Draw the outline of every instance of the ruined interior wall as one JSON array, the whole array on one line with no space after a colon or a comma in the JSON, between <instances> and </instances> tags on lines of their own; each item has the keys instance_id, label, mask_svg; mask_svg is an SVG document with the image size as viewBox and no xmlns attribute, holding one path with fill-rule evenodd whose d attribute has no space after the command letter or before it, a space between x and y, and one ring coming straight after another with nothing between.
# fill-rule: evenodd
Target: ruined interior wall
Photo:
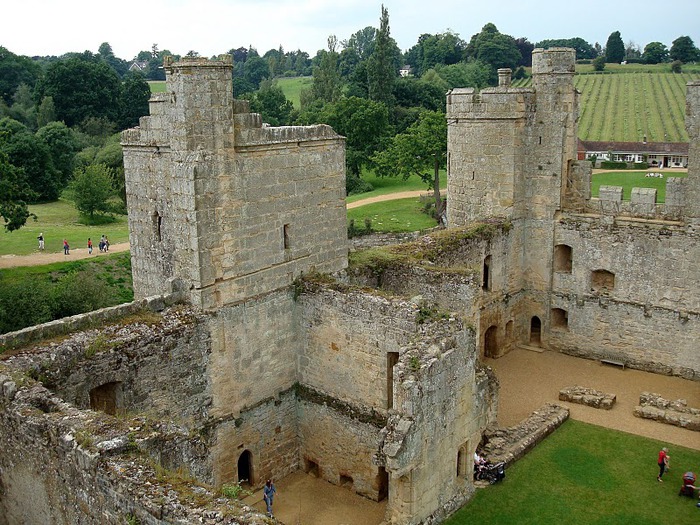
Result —
<instances>
[{"instance_id":1,"label":"ruined interior wall","mask_svg":"<svg viewBox=\"0 0 700 525\"><path fill-rule=\"evenodd\" d=\"M677 310L700 311L700 297L697 292L700 287L700 234L672 223L618 220L612 223L594 218L579 216L564 217L557 225L555 244L565 244L572 247L572 273L554 272L553 291L582 295L591 294L593 289L591 271L606 270L614 274L614 288L605 294L612 299L652 305Z\"/></svg>"},{"instance_id":2,"label":"ruined interior wall","mask_svg":"<svg viewBox=\"0 0 700 525\"><path fill-rule=\"evenodd\" d=\"M416 333L417 327L416 320L417 306L411 303L359 292L342 293L325 289L313 294L303 294L300 298L303 310L304 344L299 360L299 382L338 399L381 410L387 409L387 352L398 352Z\"/></svg>"},{"instance_id":3,"label":"ruined interior wall","mask_svg":"<svg viewBox=\"0 0 700 525\"><path fill-rule=\"evenodd\" d=\"M238 463L244 451L250 452L250 463L251 477L247 480L253 487L261 488L267 478L281 478L299 469L299 428L297 412L297 402L294 390L287 390L274 397L262 401L256 405L243 411L236 419L228 418L216 426L214 443L211 450L212 461L214 466L214 482L216 486L230 482L245 481L239 478Z\"/></svg>"},{"instance_id":4,"label":"ruined interior wall","mask_svg":"<svg viewBox=\"0 0 700 525\"><path fill-rule=\"evenodd\" d=\"M378 448L381 425L361 420L350 409L344 413L327 404L310 402L301 397L298 408L300 447L300 467L336 485L344 485L359 494L376 501L380 500L386 494L381 494L382 485L379 473L379 467L373 463L372 459ZM314 473L309 468L317 466Z\"/></svg>"},{"instance_id":5,"label":"ruined interior wall","mask_svg":"<svg viewBox=\"0 0 700 525\"><path fill-rule=\"evenodd\" d=\"M396 367L396 389L397 413L389 419L382 450L385 456L387 470L390 474L390 496L387 518L402 523L420 523L430 517L444 517L464 503L473 489L472 480L472 455L486 425L490 423L497 403L497 389L487 381L477 380L477 366L478 358L474 331L462 328L458 320L448 320L431 325L435 338L431 341L427 337L415 346L407 348Z\"/></svg>"},{"instance_id":6,"label":"ruined interior wall","mask_svg":"<svg viewBox=\"0 0 700 525\"><path fill-rule=\"evenodd\" d=\"M262 401L289 389L297 380L296 370L297 358L300 352L299 316L291 290L285 289L220 309L208 317L212 341L212 351L208 373L212 384L213 395L211 413L213 417L238 417L240 413Z\"/></svg>"}]
</instances>

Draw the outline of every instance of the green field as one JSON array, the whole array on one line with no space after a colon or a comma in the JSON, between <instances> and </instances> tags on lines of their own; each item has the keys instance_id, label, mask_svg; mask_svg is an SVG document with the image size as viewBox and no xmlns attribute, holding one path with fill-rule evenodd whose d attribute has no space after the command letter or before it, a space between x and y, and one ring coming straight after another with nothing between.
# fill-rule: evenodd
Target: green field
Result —
<instances>
[{"instance_id":1,"label":"green field","mask_svg":"<svg viewBox=\"0 0 700 525\"><path fill-rule=\"evenodd\" d=\"M164 81L148 81L149 86L151 91L151 93L156 93L165 92L166 86L166 82Z\"/></svg>"},{"instance_id":2,"label":"green field","mask_svg":"<svg viewBox=\"0 0 700 525\"><path fill-rule=\"evenodd\" d=\"M44 233L45 243L45 251L59 253L63 251L63 239L67 239L72 250L77 249L86 249L88 236L92 239L95 247L104 233L109 239L111 244L128 242L128 228L126 216L117 215L114 222L96 226L81 223L79 213L69 201L61 200L52 203L29 206L29 211L37 215L37 221L29 219L24 227L12 232L0 231L0 256L9 254L24 255L38 252L38 244L37 237L40 233Z\"/></svg>"},{"instance_id":3,"label":"green field","mask_svg":"<svg viewBox=\"0 0 700 525\"><path fill-rule=\"evenodd\" d=\"M421 202L420 198L407 198L380 202L361 206L347 211L348 221L353 220L357 226L364 227L365 218L371 220L372 230L380 232L409 232L423 230L437 226L437 221L421 211L426 204Z\"/></svg>"},{"instance_id":4,"label":"green field","mask_svg":"<svg viewBox=\"0 0 700 525\"><path fill-rule=\"evenodd\" d=\"M574 86L581 92L578 136L583 140L641 142L645 136L652 142L688 142L688 137L685 127L686 83L700 78L700 66L684 66L682 74L671 73L669 64L654 65L634 64L606 64L604 72L594 72L591 65L577 65ZM531 78L512 82L514 87L528 87L531 83Z\"/></svg>"},{"instance_id":5,"label":"green field","mask_svg":"<svg viewBox=\"0 0 700 525\"><path fill-rule=\"evenodd\" d=\"M291 101L295 109L300 109L300 93L302 89L310 89L312 85L313 81L312 77L285 77L276 79L279 86L283 91L287 99Z\"/></svg>"},{"instance_id":6,"label":"green field","mask_svg":"<svg viewBox=\"0 0 700 525\"><path fill-rule=\"evenodd\" d=\"M399 177L377 177L372 172L364 170L362 174L362 179L370 183L374 189L368 192L348 196L346 200L349 203L376 196L399 192L410 191L424 191L427 193L432 192L432 188L430 188L417 176L411 176L405 180ZM441 189L445 189L447 185L446 173L444 169L440 171Z\"/></svg>"},{"instance_id":7,"label":"green field","mask_svg":"<svg viewBox=\"0 0 700 525\"><path fill-rule=\"evenodd\" d=\"M568 420L555 432L507 470L505 481L478 491L470 502L444 523L448 525L512 525L572 524L645 525L685 524L700 523L700 510L695 505L697 500L677 496L684 471L692 470L698 475L700 451L674 446L670 447L671 469L664 477L666 483L658 483L656 460L659 449L668 444L657 441L572 420Z\"/></svg>"},{"instance_id":8,"label":"green field","mask_svg":"<svg viewBox=\"0 0 700 525\"><path fill-rule=\"evenodd\" d=\"M667 177L686 177L688 172L665 172L663 178L646 177L646 171L621 171L617 172L604 172L593 174L591 184L591 195L598 198L600 185L615 186L621 186L623 189L623 200L630 200L631 191L633 187L644 188L653 188L657 189L657 202L661 203L665 202L666 183Z\"/></svg>"}]
</instances>

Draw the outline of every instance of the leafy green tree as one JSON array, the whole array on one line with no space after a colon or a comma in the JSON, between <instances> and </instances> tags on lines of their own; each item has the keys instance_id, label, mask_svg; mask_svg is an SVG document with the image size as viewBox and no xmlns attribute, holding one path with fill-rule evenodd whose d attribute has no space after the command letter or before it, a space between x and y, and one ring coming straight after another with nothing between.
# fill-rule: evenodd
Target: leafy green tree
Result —
<instances>
[{"instance_id":1,"label":"leafy green tree","mask_svg":"<svg viewBox=\"0 0 700 525\"><path fill-rule=\"evenodd\" d=\"M18 229L24 225L31 215L28 209L28 203L34 200L36 196L27 183L25 175L22 169L12 165L9 161L8 157L4 152L0 151L0 215L3 219L4 223L4 227L6 231L13 231Z\"/></svg>"},{"instance_id":2,"label":"leafy green tree","mask_svg":"<svg viewBox=\"0 0 700 525\"><path fill-rule=\"evenodd\" d=\"M494 84L497 80L497 69L502 68L508 68L515 69L522 59L522 57L515 40L512 36L500 33L494 24L488 23L482 29L480 33L473 35L467 47L467 55L473 59L489 65L492 69L490 77L490 82Z\"/></svg>"},{"instance_id":3,"label":"leafy green tree","mask_svg":"<svg viewBox=\"0 0 700 525\"><path fill-rule=\"evenodd\" d=\"M90 117L98 117L105 118L113 122L117 122L119 115L119 99L121 88L121 82L115 71L104 62L94 58L72 58L55 62L48 66L45 76L37 85L38 101L47 96L51 96L54 102L57 118L70 127L75 125Z\"/></svg>"},{"instance_id":4,"label":"leafy green tree","mask_svg":"<svg viewBox=\"0 0 700 525\"><path fill-rule=\"evenodd\" d=\"M21 84L25 84L33 88L41 73L41 66L36 62L26 57L16 55L0 45L0 99L7 104L11 104L16 90Z\"/></svg>"},{"instance_id":5,"label":"leafy green tree","mask_svg":"<svg viewBox=\"0 0 700 525\"><path fill-rule=\"evenodd\" d=\"M337 44L337 38L333 35L329 35L327 42L328 49L319 51L317 55L320 59L319 64L313 68L313 82L311 90L313 99L319 99L328 102L335 102L340 98L341 90L341 86L340 75L338 69L338 62L339 56L336 50Z\"/></svg>"},{"instance_id":6,"label":"leafy green tree","mask_svg":"<svg viewBox=\"0 0 700 525\"><path fill-rule=\"evenodd\" d=\"M376 167L375 171L380 176L401 176L404 180L413 175L417 175L434 191L436 215L440 222L444 223L445 207L440 195L439 180L439 171L445 164L447 145L447 125L445 113L426 111L420 114L419 119L404 132L395 136L387 148L377 153L373 158Z\"/></svg>"},{"instance_id":7,"label":"leafy green tree","mask_svg":"<svg viewBox=\"0 0 700 525\"><path fill-rule=\"evenodd\" d=\"M292 103L285 96L281 88L274 81L267 80L263 81L259 90L253 93L247 94L242 98L250 100L251 110L262 115L264 121L273 126L287 125L291 123L292 115L294 109Z\"/></svg>"},{"instance_id":8,"label":"leafy green tree","mask_svg":"<svg viewBox=\"0 0 700 525\"><path fill-rule=\"evenodd\" d=\"M112 169L102 164L95 164L82 168L77 169L71 182L68 187L70 196L79 212L85 215L89 215L92 220L95 213L102 214L111 213L111 206L110 199L115 196L116 192L113 183L115 176Z\"/></svg>"},{"instance_id":9,"label":"leafy green tree","mask_svg":"<svg viewBox=\"0 0 700 525\"><path fill-rule=\"evenodd\" d=\"M9 109L8 116L24 124L30 129L35 130L36 128L36 108L33 101L31 89L28 85L23 83L18 86L13 97L13 104Z\"/></svg>"},{"instance_id":10,"label":"leafy green tree","mask_svg":"<svg viewBox=\"0 0 700 525\"><path fill-rule=\"evenodd\" d=\"M669 53L671 60L677 60L686 63L694 62L700 60L700 52L692 40L689 36L681 36L672 42L672 45Z\"/></svg>"},{"instance_id":11,"label":"leafy green tree","mask_svg":"<svg viewBox=\"0 0 700 525\"><path fill-rule=\"evenodd\" d=\"M257 54L257 51L251 48L248 53L248 57L243 66L243 77L256 89L258 89L262 81L270 77L270 71L268 62Z\"/></svg>"},{"instance_id":12,"label":"leafy green tree","mask_svg":"<svg viewBox=\"0 0 700 525\"><path fill-rule=\"evenodd\" d=\"M563 47L576 49L576 60L587 59L594 59L598 54L595 48L582 38L578 37L563 39L548 39L535 43L536 48L548 49L554 47Z\"/></svg>"},{"instance_id":13,"label":"leafy green tree","mask_svg":"<svg viewBox=\"0 0 700 525\"><path fill-rule=\"evenodd\" d=\"M380 27L375 38L374 48L367 62L368 93L370 99L384 103L389 107L393 107L393 86L398 74L400 51L394 40L390 37L389 19L388 10L382 5L381 10Z\"/></svg>"},{"instance_id":14,"label":"leafy green tree","mask_svg":"<svg viewBox=\"0 0 700 525\"><path fill-rule=\"evenodd\" d=\"M374 49L377 29L371 26L367 26L353 34L348 40L340 43L346 49L351 50L358 56L361 61L366 60L370 57Z\"/></svg>"},{"instance_id":15,"label":"leafy green tree","mask_svg":"<svg viewBox=\"0 0 700 525\"><path fill-rule=\"evenodd\" d=\"M0 151L4 152L11 164L23 170L28 184L35 194L35 198L30 202L47 201L52 201L58 198L63 188L60 174L54 167L50 150L44 141L33 134L20 122L4 117L0 122Z\"/></svg>"},{"instance_id":16,"label":"leafy green tree","mask_svg":"<svg viewBox=\"0 0 700 525\"><path fill-rule=\"evenodd\" d=\"M346 137L346 163L349 177L359 178L362 167L369 165L372 156L382 145L391 134L388 109L384 103L356 97L348 97L325 105L320 116L321 122L328 124L338 133Z\"/></svg>"},{"instance_id":17,"label":"leafy green tree","mask_svg":"<svg viewBox=\"0 0 700 525\"><path fill-rule=\"evenodd\" d=\"M531 67L532 63L532 53L535 47L540 47L533 45L526 37L522 37L515 40L516 45L521 54L521 59L518 65L522 67Z\"/></svg>"},{"instance_id":18,"label":"leafy green tree","mask_svg":"<svg viewBox=\"0 0 700 525\"><path fill-rule=\"evenodd\" d=\"M98 57L106 63L116 72L119 77L123 77L127 73L129 65L126 61L115 56L111 46L108 42L103 42L98 49Z\"/></svg>"},{"instance_id":19,"label":"leafy green tree","mask_svg":"<svg viewBox=\"0 0 700 525\"><path fill-rule=\"evenodd\" d=\"M491 74L491 70L488 65L478 61L473 61L468 63L461 62L461 63L444 66L440 65L435 68L436 73L445 81L445 91L458 87L473 87L479 89L488 86Z\"/></svg>"},{"instance_id":20,"label":"leafy green tree","mask_svg":"<svg viewBox=\"0 0 700 525\"><path fill-rule=\"evenodd\" d=\"M448 31L441 34L423 34L418 38L418 43L408 50L405 56L405 62L410 65L417 76L421 76L423 73L439 64L446 65L454 64L459 62L465 58L466 47L466 43L455 33Z\"/></svg>"},{"instance_id":21,"label":"leafy green tree","mask_svg":"<svg viewBox=\"0 0 700 525\"><path fill-rule=\"evenodd\" d=\"M625 54L625 47L619 31L615 31L609 35L606 45L605 52L605 59L606 63L620 63L624 60Z\"/></svg>"},{"instance_id":22,"label":"leafy green tree","mask_svg":"<svg viewBox=\"0 0 700 525\"><path fill-rule=\"evenodd\" d=\"M593 67L594 71L603 71L605 67L606 60L604 55L601 55L594 59L592 62Z\"/></svg>"},{"instance_id":23,"label":"leafy green tree","mask_svg":"<svg viewBox=\"0 0 700 525\"><path fill-rule=\"evenodd\" d=\"M148 115L149 111L149 101L151 94L150 87L142 74L137 72L129 72L125 76L120 95L120 114L119 125L120 129L125 129L139 125L140 116Z\"/></svg>"},{"instance_id":24,"label":"leafy green tree","mask_svg":"<svg viewBox=\"0 0 700 525\"><path fill-rule=\"evenodd\" d=\"M662 42L650 42L645 47L642 56L643 61L648 64L655 64L667 62L669 57L669 50Z\"/></svg>"},{"instance_id":25,"label":"leafy green tree","mask_svg":"<svg viewBox=\"0 0 700 525\"><path fill-rule=\"evenodd\" d=\"M445 91L442 87L432 82L428 82L423 79L415 78L398 78L394 87L394 97L398 106L409 107L418 107L430 110L440 110L444 111L446 102Z\"/></svg>"},{"instance_id":26,"label":"leafy green tree","mask_svg":"<svg viewBox=\"0 0 700 525\"><path fill-rule=\"evenodd\" d=\"M48 96L42 98L41 102L37 110L37 124L39 128L44 126L51 122L56 121L56 112L54 103L52 97Z\"/></svg>"},{"instance_id":27,"label":"leafy green tree","mask_svg":"<svg viewBox=\"0 0 700 525\"><path fill-rule=\"evenodd\" d=\"M62 188L67 184L73 172L76 153L81 149L74 131L69 128L62 122L58 122L54 121L39 129L36 134L36 137L42 140L46 145L51 155L53 165L60 175L60 184Z\"/></svg>"}]
</instances>

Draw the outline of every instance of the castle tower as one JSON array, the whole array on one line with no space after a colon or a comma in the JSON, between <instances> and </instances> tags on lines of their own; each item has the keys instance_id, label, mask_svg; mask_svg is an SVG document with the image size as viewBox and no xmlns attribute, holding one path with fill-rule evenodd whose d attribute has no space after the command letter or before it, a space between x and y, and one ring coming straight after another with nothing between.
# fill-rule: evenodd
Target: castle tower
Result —
<instances>
[{"instance_id":1,"label":"castle tower","mask_svg":"<svg viewBox=\"0 0 700 525\"><path fill-rule=\"evenodd\" d=\"M141 118L140 126L122 134L128 203L135 297L141 297L170 292L175 282L190 292L190 300L206 308L214 308L287 286L302 273L312 270L335 271L345 267L347 255L344 192L344 140L327 126L273 128L264 126L259 115L250 113L246 102L233 99L232 63L230 57L219 60L188 58L176 63L165 60L166 92L152 96L149 116Z\"/></svg>"}]
</instances>

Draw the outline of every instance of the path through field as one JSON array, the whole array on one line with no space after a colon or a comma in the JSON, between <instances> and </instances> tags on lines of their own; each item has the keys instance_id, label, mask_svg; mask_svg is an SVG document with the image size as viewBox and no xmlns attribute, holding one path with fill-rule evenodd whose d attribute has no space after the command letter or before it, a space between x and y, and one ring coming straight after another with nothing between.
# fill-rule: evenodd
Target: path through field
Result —
<instances>
[{"instance_id":1,"label":"path through field","mask_svg":"<svg viewBox=\"0 0 700 525\"><path fill-rule=\"evenodd\" d=\"M0 269L5 268L25 266L34 266L60 262L98 257L113 253L126 251L129 250L129 242L110 245L109 252L105 253L100 252L96 246L92 254L88 254L87 248L70 249L70 255L66 255L62 252L38 252L27 255L6 255L0 256Z\"/></svg>"}]
</instances>

